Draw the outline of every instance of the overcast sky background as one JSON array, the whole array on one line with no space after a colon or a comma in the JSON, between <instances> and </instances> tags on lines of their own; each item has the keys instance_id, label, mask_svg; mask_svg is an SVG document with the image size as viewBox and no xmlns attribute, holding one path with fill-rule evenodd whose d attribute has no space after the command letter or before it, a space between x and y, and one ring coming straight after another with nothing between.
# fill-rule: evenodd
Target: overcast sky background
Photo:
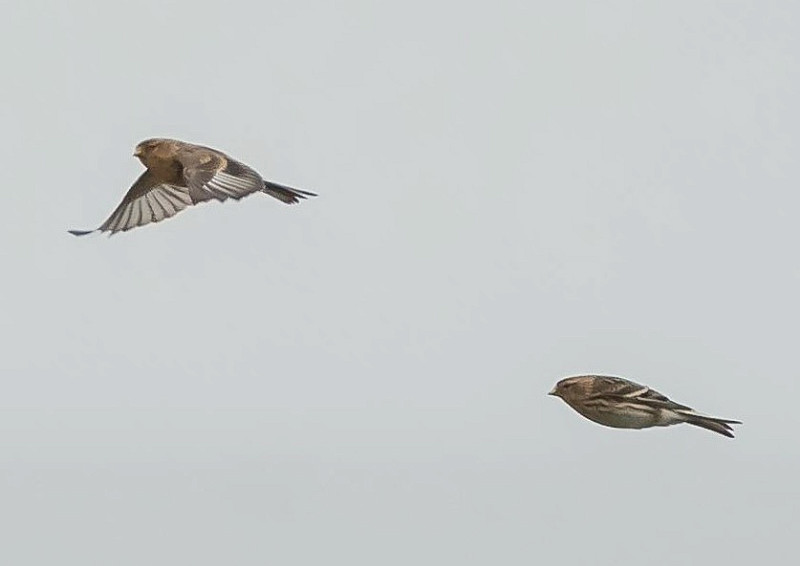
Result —
<instances>
[{"instance_id":1,"label":"overcast sky background","mask_svg":"<svg viewBox=\"0 0 800 566\"><path fill-rule=\"evenodd\" d=\"M788 1L560 2L272 2L142 1L114 3L11 0L0 23L3 69L3 167L0 416L0 557L5 564L347 564L716 564L793 563L797 558L800 452L798 193L800 4ZM167 221L115 236L71 237L67 228L95 228L107 217L142 170L132 151L137 141L159 135L222 148L272 180L320 193L293 208L263 195L195 207ZM597 426L546 394L558 378L582 372L610 373L638 380L705 413L744 420L734 441L689 426L626 432Z\"/></svg>"}]
</instances>

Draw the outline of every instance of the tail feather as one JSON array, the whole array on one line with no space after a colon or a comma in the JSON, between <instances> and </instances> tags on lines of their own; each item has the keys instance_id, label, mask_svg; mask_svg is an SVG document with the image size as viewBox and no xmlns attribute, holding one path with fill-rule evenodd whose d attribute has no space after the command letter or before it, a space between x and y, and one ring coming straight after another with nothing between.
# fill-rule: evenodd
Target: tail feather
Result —
<instances>
[{"instance_id":1,"label":"tail feather","mask_svg":"<svg viewBox=\"0 0 800 566\"><path fill-rule=\"evenodd\" d=\"M264 187L261 191L272 196L288 204L294 204L305 198L318 196L317 194L283 185L269 181L264 181Z\"/></svg>"},{"instance_id":2,"label":"tail feather","mask_svg":"<svg viewBox=\"0 0 800 566\"><path fill-rule=\"evenodd\" d=\"M686 422L691 425L703 428L720 434L730 438L734 438L733 431L731 424L743 424L739 421L709 417L692 415L687 417Z\"/></svg>"}]
</instances>

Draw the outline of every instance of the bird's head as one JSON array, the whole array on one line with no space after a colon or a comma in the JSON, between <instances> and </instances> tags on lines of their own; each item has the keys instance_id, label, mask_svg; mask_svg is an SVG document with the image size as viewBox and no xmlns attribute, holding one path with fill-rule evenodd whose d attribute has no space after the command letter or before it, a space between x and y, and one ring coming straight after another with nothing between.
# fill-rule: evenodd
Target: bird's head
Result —
<instances>
[{"instance_id":1,"label":"bird's head","mask_svg":"<svg viewBox=\"0 0 800 566\"><path fill-rule=\"evenodd\" d=\"M167 140L160 138L152 138L141 142L136 146L133 155L139 159L146 167L149 163L150 157L159 147L166 147L169 140Z\"/></svg>"},{"instance_id":2,"label":"bird's head","mask_svg":"<svg viewBox=\"0 0 800 566\"><path fill-rule=\"evenodd\" d=\"M557 382L553 389L547 394L559 397L568 402L574 398L581 396L585 388L585 376L577 376L565 378Z\"/></svg>"}]
</instances>

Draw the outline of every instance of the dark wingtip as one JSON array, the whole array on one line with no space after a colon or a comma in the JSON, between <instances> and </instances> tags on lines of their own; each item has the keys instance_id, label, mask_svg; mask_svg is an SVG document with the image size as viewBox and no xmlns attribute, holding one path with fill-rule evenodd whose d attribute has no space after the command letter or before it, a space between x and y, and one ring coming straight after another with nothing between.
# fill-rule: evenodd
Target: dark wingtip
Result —
<instances>
[{"instance_id":1,"label":"dark wingtip","mask_svg":"<svg viewBox=\"0 0 800 566\"><path fill-rule=\"evenodd\" d=\"M96 230L68 230L69 233L75 236L83 236L94 232Z\"/></svg>"}]
</instances>

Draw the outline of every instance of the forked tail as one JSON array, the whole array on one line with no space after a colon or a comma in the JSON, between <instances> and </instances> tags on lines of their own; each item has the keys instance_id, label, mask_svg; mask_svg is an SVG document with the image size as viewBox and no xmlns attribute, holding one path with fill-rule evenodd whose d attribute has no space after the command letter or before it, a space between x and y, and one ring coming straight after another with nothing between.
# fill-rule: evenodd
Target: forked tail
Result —
<instances>
[{"instance_id":1,"label":"forked tail","mask_svg":"<svg viewBox=\"0 0 800 566\"><path fill-rule=\"evenodd\" d=\"M310 192L297 189L269 181L264 181L264 187L262 191L288 204L294 204L305 198L318 196L317 194Z\"/></svg>"},{"instance_id":2,"label":"forked tail","mask_svg":"<svg viewBox=\"0 0 800 566\"><path fill-rule=\"evenodd\" d=\"M686 423L715 432L730 438L734 438L733 430L730 424L743 424L739 421L702 416L688 416Z\"/></svg>"}]
</instances>

